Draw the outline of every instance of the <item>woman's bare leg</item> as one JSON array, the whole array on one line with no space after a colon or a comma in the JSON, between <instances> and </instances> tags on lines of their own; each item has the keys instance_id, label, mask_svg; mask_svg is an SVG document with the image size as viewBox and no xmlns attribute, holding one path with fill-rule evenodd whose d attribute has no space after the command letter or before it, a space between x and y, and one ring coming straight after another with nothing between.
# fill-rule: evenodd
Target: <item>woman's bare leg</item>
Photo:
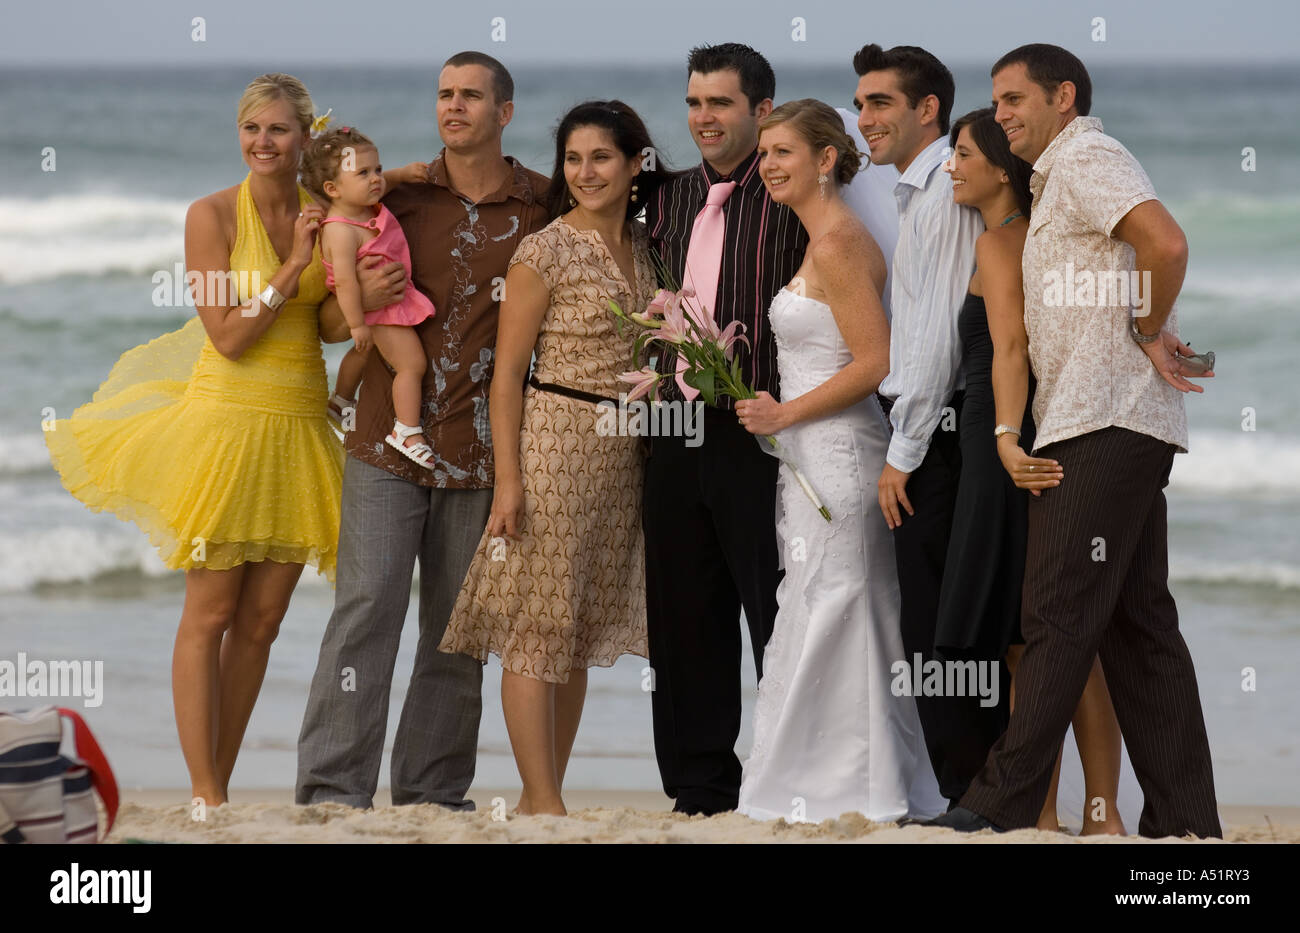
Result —
<instances>
[{"instance_id":1,"label":"woman's bare leg","mask_svg":"<svg viewBox=\"0 0 1300 933\"><path fill-rule=\"evenodd\" d=\"M546 813L568 815L561 798L559 777L556 768L555 685L503 670L501 691L503 708L508 732L523 786L518 809L521 814Z\"/></svg>"},{"instance_id":2,"label":"woman's bare leg","mask_svg":"<svg viewBox=\"0 0 1300 933\"><path fill-rule=\"evenodd\" d=\"M587 669L571 671L569 681L565 684L555 686L555 696L556 768L558 785L561 789L580 722L586 695L588 682Z\"/></svg>"},{"instance_id":3,"label":"woman's bare leg","mask_svg":"<svg viewBox=\"0 0 1300 933\"><path fill-rule=\"evenodd\" d=\"M224 794L228 796L228 785L244 734L263 681L271 648L303 567L302 563L280 563L267 560L243 565L246 569L234 620L222 642L220 656L220 714L216 750L216 763Z\"/></svg>"},{"instance_id":4,"label":"woman's bare leg","mask_svg":"<svg viewBox=\"0 0 1300 933\"><path fill-rule=\"evenodd\" d=\"M223 633L233 623L246 564L228 570L193 569L186 573L186 596L174 647L172 677L175 716L182 751L190 776L192 797L202 798L207 805L215 806L226 802L225 781L217 765L216 756L220 701L220 653Z\"/></svg>"},{"instance_id":5,"label":"woman's bare leg","mask_svg":"<svg viewBox=\"0 0 1300 933\"><path fill-rule=\"evenodd\" d=\"M1093 666L1073 719L1073 725L1084 773L1085 795L1082 835L1099 834L1126 834L1117 805L1117 799L1122 751L1120 731L1099 659L1094 659Z\"/></svg>"}]
</instances>

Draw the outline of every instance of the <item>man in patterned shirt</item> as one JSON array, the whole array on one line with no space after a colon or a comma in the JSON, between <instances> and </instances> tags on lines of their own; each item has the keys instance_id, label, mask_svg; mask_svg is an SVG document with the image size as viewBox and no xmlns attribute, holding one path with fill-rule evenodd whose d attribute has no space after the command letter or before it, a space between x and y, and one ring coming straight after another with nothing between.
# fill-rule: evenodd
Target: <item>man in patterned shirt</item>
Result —
<instances>
[{"instance_id":1,"label":"man in patterned shirt","mask_svg":"<svg viewBox=\"0 0 1300 933\"><path fill-rule=\"evenodd\" d=\"M414 666L394 744L390 782L393 804L434 803L453 809L474 809L465 796L473 779L481 705L482 665L472 657L437 651L458 592L487 520L492 499L493 459L487 410L500 292L509 261L521 239L550 222L544 196L550 180L502 154L501 136L513 113L513 81L501 63L483 53L463 52L446 61L438 80L437 120L444 150L428 167L428 180L399 184L383 198L409 239L414 285L434 303L437 315L415 326L430 364L423 383L422 428L434 452L430 470L411 462L383 441L393 424L392 376L378 352L370 355L353 424L345 417L347 459L344 476L335 607L325 633L300 737L296 802L340 802L363 808L373 806L386 728L390 688L416 560L420 561L419 636ZM360 271L365 308L378 309L401 299L405 282L400 263ZM328 339L347 340L347 327L332 298L322 308L322 334Z\"/></svg>"},{"instance_id":2,"label":"man in patterned shirt","mask_svg":"<svg viewBox=\"0 0 1300 933\"><path fill-rule=\"evenodd\" d=\"M1016 479L1034 490L1030 503L1022 621L1026 645L1017 675L1016 702L1009 726L957 808L933 822L965 831L1033 827L1044 801L1059 747L1097 654L1145 801L1138 829L1143 836L1220 836L1210 755L1192 660L1178 628L1177 610L1168 588L1166 486L1175 452L1187 452L1187 430L1183 393L1202 390L1185 377L1204 373L1178 356L1192 351L1178 339L1173 305L1187 268L1187 242L1134 157L1089 115L1092 83L1077 57L1056 46L1036 44L1010 51L992 69L994 104L1013 153L1034 165L1031 221L1022 261L1029 357L1037 382L1034 406L1038 455ZM1019 425L998 426L998 443L1013 443Z\"/></svg>"}]
</instances>

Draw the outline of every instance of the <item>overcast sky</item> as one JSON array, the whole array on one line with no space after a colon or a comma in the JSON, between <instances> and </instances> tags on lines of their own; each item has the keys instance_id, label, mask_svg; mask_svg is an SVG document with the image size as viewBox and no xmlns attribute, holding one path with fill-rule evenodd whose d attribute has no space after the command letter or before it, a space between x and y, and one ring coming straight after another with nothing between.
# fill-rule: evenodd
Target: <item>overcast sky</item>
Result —
<instances>
[{"instance_id":1,"label":"overcast sky","mask_svg":"<svg viewBox=\"0 0 1300 933\"><path fill-rule=\"evenodd\" d=\"M691 45L725 41L748 42L775 63L838 61L867 42L922 45L949 63L986 63L1019 44L1036 40L1066 46L1088 61L1300 61L1300 3L1290 0L896 0L887 4L865 0L548 0L310 0L306 2L266 0L51 0L6 4L0 36L0 64L262 64L270 60L285 67L323 57L340 62L430 63L462 49L480 49L511 64L538 62L659 62L680 60ZM204 41L193 41L193 18L203 17ZM1094 39L1097 17L1104 18L1105 42Z\"/></svg>"}]
</instances>

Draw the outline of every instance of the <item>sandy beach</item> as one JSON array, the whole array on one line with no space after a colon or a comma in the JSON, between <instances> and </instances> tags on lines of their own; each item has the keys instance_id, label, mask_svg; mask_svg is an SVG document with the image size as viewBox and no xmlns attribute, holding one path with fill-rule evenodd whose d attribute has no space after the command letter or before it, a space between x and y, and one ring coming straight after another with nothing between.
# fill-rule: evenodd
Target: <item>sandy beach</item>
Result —
<instances>
[{"instance_id":1,"label":"sandy beach","mask_svg":"<svg viewBox=\"0 0 1300 933\"><path fill-rule=\"evenodd\" d=\"M510 816L518 790L475 788L470 795L478 808L474 813L456 813L431 805L390 807L386 792L378 794L374 811L361 811L337 803L298 808L287 790L233 791L231 804L206 811L206 821L195 820L184 791L124 791L121 810L108 842L245 843L856 843L1140 844L1190 842L1200 844L1247 843L1300 843L1300 807L1220 806L1225 840L1144 839L1136 836L1080 838L1072 834L1022 830L1006 833L960 834L944 829L873 823L854 813L817 824L756 821L736 813L690 817L671 813L671 801L658 792L603 790L566 792L570 817Z\"/></svg>"}]
</instances>

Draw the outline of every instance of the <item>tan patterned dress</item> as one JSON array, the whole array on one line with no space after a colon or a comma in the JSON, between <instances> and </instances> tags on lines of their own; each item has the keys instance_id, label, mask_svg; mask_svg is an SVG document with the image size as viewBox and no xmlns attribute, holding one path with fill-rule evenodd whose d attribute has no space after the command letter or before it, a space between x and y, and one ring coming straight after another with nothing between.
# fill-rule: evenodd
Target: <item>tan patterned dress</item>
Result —
<instances>
[{"instance_id":1,"label":"tan patterned dress","mask_svg":"<svg viewBox=\"0 0 1300 933\"><path fill-rule=\"evenodd\" d=\"M504 670L552 683L567 683L571 670L610 665L623 653L647 656L641 503L644 455L638 438L600 434L601 410L594 404L529 387L524 392L520 443L525 515L518 542L483 534L439 648L486 660L488 652L500 656ZM644 310L657 288L644 224L631 224L636 282L631 288L598 232L576 228L561 218L522 240L509 265L522 262L537 272L550 291L551 300L539 330L534 368L536 379L616 399L627 387L617 376L633 366L633 333L619 335L606 302L611 297L626 310Z\"/></svg>"}]
</instances>

